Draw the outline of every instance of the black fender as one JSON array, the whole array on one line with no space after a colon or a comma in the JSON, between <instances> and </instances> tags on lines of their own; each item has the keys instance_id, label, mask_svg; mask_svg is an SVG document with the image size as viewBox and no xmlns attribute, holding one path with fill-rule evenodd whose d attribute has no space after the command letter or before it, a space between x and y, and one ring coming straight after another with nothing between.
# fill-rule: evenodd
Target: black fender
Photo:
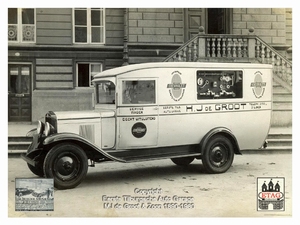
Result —
<instances>
[{"instance_id":1,"label":"black fender","mask_svg":"<svg viewBox=\"0 0 300 225\"><path fill-rule=\"evenodd\" d=\"M220 134L225 136L226 137L232 142L234 149L234 153L237 154L241 155L241 152L239 147L238 142L236 138L230 129L229 129L225 127L216 127L208 132L202 139L200 143L200 146L201 154L203 154L204 149L208 142L210 138L216 134Z\"/></svg>"},{"instance_id":2,"label":"black fender","mask_svg":"<svg viewBox=\"0 0 300 225\"><path fill-rule=\"evenodd\" d=\"M69 133L65 132L67 133L56 133L49 136L44 139L43 144L45 146L49 146L54 145L57 143L66 142L66 141L78 143L82 146L85 146L94 150L98 152L109 159L114 161L121 162L126 162L125 160L115 157L109 154L102 149L90 142L90 141L79 135L74 133Z\"/></svg>"}]
</instances>

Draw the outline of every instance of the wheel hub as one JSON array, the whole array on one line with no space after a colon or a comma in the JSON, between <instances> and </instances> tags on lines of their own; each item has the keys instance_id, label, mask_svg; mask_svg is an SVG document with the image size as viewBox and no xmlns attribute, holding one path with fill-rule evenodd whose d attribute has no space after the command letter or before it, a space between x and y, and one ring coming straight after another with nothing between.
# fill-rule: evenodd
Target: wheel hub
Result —
<instances>
[{"instance_id":1,"label":"wheel hub","mask_svg":"<svg viewBox=\"0 0 300 225\"><path fill-rule=\"evenodd\" d=\"M72 167L72 163L71 163L68 161L67 161L63 163L63 167L66 171L70 171L70 170Z\"/></svg>"},{"instance_id":2,"label":"wheel hub","mask_svg":"<svg viewBox=\"0 0 300 225\"><path fill-rule=\"evenodd\" d=\"M213 149L212 152L212 158L214 162L218 163L222 161L224 157L222 156L224 156L222 151L220 147L217 147Z\"/></svg>"},{"instance_id":3,"label":"wheel hub","mask_svg":"<svg viewBox=\"0 0 300 225\"><path fill-rule=\"evenodd\" d=\"M63 176L69 176L73 174L71 173L74 173L76 167L76 163L72 157L66 156L62 156L64 157L59 158L56 164L57 170L58 173Z\"/></svg>"}]
</instances>

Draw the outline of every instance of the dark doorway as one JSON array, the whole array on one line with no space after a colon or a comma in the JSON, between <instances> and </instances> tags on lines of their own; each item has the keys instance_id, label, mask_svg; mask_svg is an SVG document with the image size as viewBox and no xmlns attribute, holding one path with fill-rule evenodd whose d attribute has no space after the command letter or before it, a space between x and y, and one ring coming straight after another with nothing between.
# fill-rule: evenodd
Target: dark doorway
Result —
<instances>
[{"instance_id":1,"label":"dark doorway","mask_svg":"<svg viewBox=\"0 0 300 225\"><path fill-rule=\"evenodd\" d=\"M184 11L184 40L185 42L189 40L199 33L199 26L203 26L206 34L228 34L232 33L232 9L226 8L185 8Z\"/></svg>"},{"instance_id":2,"label":"dark doorway","mask_svg":"<svg viewBox=\"0 0 300 225\"><path fill-rule=\"evenodd\" d=\"M9 64L8 67L8 121L31 121L31 65Z\"/></svg>"},{"instance_id":3,"label":"dark doorway","mask_svg":"<svg viewBox=\"0 0 300 225\"><path fill-rule=\"evenodd\" d=\"M230 34L231 32L230 28L231 20L231 16L232 14L230 9L220 8L208 8L207 11L207 33L210 34Z\"/></svg>"}]
</instances>

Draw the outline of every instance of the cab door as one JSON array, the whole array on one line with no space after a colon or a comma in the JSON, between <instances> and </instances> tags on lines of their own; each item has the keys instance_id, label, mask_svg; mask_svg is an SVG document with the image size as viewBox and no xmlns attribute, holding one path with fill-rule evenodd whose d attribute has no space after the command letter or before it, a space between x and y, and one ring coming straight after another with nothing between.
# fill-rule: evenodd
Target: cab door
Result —
<instances>
[{"instance_id":1,"label":"cab door","mask_svg":"<svg viewBox=\"0 0 300 225\"><path fill-rule=\"evenodd\" d=\"M123 79L118 82L119 88L118 100L119 102L117 111L117 149L143 148L157 146L158 140L158 115L157 92L157 78L147 79L136 79Z\"/></svg>"}]
</instances>

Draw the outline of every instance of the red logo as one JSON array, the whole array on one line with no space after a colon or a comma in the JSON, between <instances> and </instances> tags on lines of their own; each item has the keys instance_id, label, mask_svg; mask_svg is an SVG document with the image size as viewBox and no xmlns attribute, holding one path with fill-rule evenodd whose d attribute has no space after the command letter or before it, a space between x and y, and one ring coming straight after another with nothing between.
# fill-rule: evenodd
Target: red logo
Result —
<instances>
[{"instance_id":1,"label":"red logo","mask_svg":"<svg viewBox=\"0 0 300 225\"><path fill-rule=\"evenodd\" d=\"M259 194L259 198L264 199L274 199L272 200L276 199L280 199L283 198L283 193L279 192L262 192L260 193Z\"/></svg>"}]
</instances>

